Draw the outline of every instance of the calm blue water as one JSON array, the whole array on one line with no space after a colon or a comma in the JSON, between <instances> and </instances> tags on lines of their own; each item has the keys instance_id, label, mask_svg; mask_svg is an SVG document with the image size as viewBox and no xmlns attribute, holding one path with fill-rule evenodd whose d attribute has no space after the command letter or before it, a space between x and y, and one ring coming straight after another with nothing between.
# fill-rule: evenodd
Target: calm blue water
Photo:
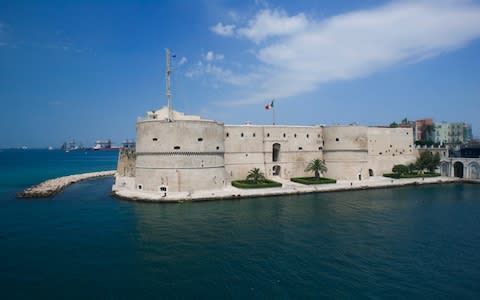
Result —
<instances>
[{"instance_id":1,"label":"calm blue water","mask_svg":"<svg viewBox=\"0 0 480 300\"><path fill-rule=\"evenodd\" d=\"M122 299L195 298L294 298L437 299L480 299L480 185L466 185L458 184L270 198L202 203L166 204L133 203L114 199L109 194L114 179L107 178L83 182L72 186L54 198L41 200L16 200L13 194L23 187L50 176L115 168L117 153L68 153L40 151L4 151L0 152L1 181L0 194L0 288L2 299L21 298Z\"/></svg>"}]
</instances>

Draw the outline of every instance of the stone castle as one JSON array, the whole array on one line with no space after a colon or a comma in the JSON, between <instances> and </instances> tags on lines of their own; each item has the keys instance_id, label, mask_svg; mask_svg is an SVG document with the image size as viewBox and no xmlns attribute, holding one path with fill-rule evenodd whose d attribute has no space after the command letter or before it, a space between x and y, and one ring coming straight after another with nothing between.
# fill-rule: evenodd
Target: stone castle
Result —
<instances>
[{"instance_id":1,"label":"stone castle","mask_svg":"<svg viewBox=\"0 0 480 300\"><path fill-rule=\"evenodd\" d=\"M295 126L273 125L225 125L220 122L202 119L198 116L190 116L164 107L157 111L148 112L146 118L138 120L136 127L136 149L122 151L119 157L117 175L114 188L156 193L189 192L204 190L217 190L229 186L232 180L244 179L252 168L259 168L269 179L278 177L286 179L313 175L304 171L308 163L314 159L322 159L328 169L324 176L340 180L360 181L390 172L395 164L407 164L416 160L418 153L413 144L413 132L411 128L389 128L352 125L344 126Z\"/></svg>"}]
</instances>

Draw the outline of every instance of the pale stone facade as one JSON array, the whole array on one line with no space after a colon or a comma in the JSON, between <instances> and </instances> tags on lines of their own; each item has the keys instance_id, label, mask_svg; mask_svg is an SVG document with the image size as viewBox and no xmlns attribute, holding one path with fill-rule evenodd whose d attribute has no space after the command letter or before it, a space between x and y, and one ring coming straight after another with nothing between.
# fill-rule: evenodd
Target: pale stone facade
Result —
<instances>
[{"instance_id":1,"label":"pale stone facade","mask_svg":"<svg viewBox=\"0 0 480 300\"><path fill-rule=\"evenodd\" d=\"M134 156L121 155L119 159L119 174L116 180L116 187L162 193L220 189L230 184L231 180L244 179L252 168L258 168L269 178L277 176L287 179L294 177L312 176L314 174L305 172L306 165L314 159L322 159L328 168L325 177L347 180L362 180L389 172L395 164L406 164L415 161L418 153L412 144L412 128L386 128L359 126L334 126L228 125L194 116L186 116L178 112L174 112L174 122L168 122L168 110L164 108L155 112L148 112L147 118L137 121L137 148ZM130 170L134 164L136 170Z\"/></svg>"}]
</instances>

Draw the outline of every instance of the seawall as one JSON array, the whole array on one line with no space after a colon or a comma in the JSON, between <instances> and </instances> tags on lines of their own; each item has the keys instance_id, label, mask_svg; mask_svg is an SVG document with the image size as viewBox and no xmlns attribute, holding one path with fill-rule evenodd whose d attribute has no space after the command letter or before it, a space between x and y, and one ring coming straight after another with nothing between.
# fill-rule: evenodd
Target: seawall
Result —
<instances>
[{"instance_id":1,"label":"seawall","mask_svg":"<svg viewBox=\"0 0 480 300\"><path fill-rule=\"evenodd\" d=\"M100 177L111 176L115 175L116 171L112 170L110 171L106 171L86 173L66 176L56 178L45 181L37 185L28 188L16 194L16 198L44 198L52 196L60 192L65 188L70 185L80 181Z\"/></svg>"},{"instance_id":2,"label":"seawall","mask_svg":"<svg viewBox=\"0 0 480 300\"><path fill-rule=\"evenodd\" d=\"M355 181L341 180L334 184L308 185L304 185L279 178L268 178L282 183L283 187L273 188L251 189L241 189L231 186L227 186L219 190L208 190L191 192L169 193L166 195L159 193L129 190L113 187L112 194L116 197L121 199L137 201L166 203L204 201L215 200L226 200L231 199L236 200L246 198L264 197L324 192L352 191L358 190L388 188L399 187L411 185L439 184L446 183L458 183L466 181L459 178L449 177L416 178L408 179L393 179L382 177L376 177L362 181Z\"/></svg>"}]
</instances>

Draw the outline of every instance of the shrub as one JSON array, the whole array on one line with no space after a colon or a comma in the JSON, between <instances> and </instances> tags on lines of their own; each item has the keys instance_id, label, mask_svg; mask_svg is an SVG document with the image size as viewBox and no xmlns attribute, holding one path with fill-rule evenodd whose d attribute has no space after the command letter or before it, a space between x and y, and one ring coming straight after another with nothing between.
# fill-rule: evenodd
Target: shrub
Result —
<instances>
[{"instance_id":1,"label":"shrub","mask_svg":"<svg viewBox=\"0 0 480 300\"><path fill-rule=\"evenodd\" d=\"M252 181L242 180L235 180L231 182L232 186L239 188L247 189L260 188L283 187L282 186L282 184L278 182L266 179L265 180L261 182L253 183Z\"/></svg>"},{"instance_id":2,"label":"shrub","mask_svg":"<svg viewBox=\"0 0 480 300\"><path fill-rule=\"evenodd\" d=\"M322 177L318 178L314 177L295 177L297 178L292 178L290 179L291 181L299 183L308 185L317 184L323 184L336 183L336 180L334 179L326 178Z\"/></svg>"},{"instance_id":3,"label":"shrub","mask_svg":"<svg viewBox=\"0 0 480 300\"><path fill-rule=\"evenodd\" d=\"M394 165L393 169L392 167L392 172L398 174L404 174L409 173L409 168L406 166L402 164L397 164L399 165Z\"/></svg>"}]
</instances>

